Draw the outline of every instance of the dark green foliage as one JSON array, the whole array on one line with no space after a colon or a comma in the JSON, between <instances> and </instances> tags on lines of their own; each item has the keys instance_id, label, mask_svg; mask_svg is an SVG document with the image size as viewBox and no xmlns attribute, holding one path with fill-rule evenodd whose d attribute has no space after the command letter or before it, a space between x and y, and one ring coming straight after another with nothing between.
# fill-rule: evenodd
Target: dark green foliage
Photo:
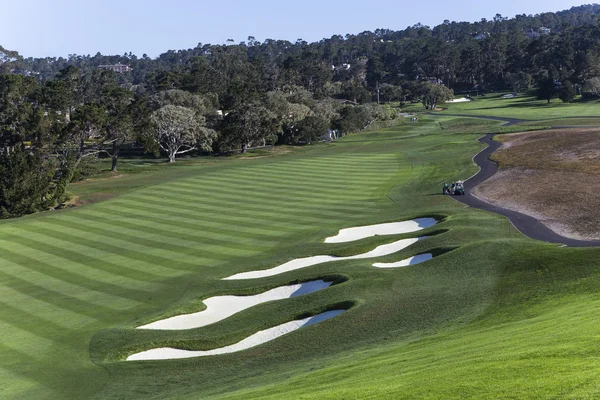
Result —
<instances>
[{"instance_id":1,"label":"dark green foliage","mask_svg":"<svg viewBox=\"0 0 600 400\"><path fill-rule=\"evenodd\" d=\"M346 134L360 131L372 121L373 117L369 109L365 107L345 106L340 110L340 118L336 123L336 127L341 130L343 134Z\"/></svg>"},{"instance_id":2,"label":"dark green foliage","mask_svg":"<svg viewBox=\"0 0 600 400\"><path fill-rule=\"evenodd\" d=\"M322 118L315 116L309 116L304 119L298 123L296 137L295 135L296 142L309 143L320 139L328 132L329 126L329 122Z\"/></svg>"},{"instance_id":3,"label":"dark green foliage","mask_svg":"<svg viewBox=\"0 0 600 400\"><path fill-rule=\"evenodd\" d=\"M53 170L43 158L38 154L30 152L17 145L9 151L0 152L0 218L18 217L27 214L44 210L55 204L53 196L53 189L52 180Z\"/></svg>"},{"instance_id":4,"label":"dark green foliage","mask_svg":"<svg viewBox=\"0 0 600 400\"><path fill-rule=\"evenodd\" d=\"M566 82L563 82L559 90L559 92L558 96L563 102L568 103L572 102L575 98L577 94L575 88L574 88L572 83L568 81L564 81Z\"/></svg>"},{"instance_id":5,"label":"dark green foliage","mask_svg":"<svg viewBox=\"0 0 600 400\"><path fill-rule=\"evenodd\" d=\"M538 83L538 89L537 96L539 100L545 100L550 104L551 100L558 97L559 91L558 85L552 77L546 77L548 78L541 79Z\"/></svg>"}]
</instances>

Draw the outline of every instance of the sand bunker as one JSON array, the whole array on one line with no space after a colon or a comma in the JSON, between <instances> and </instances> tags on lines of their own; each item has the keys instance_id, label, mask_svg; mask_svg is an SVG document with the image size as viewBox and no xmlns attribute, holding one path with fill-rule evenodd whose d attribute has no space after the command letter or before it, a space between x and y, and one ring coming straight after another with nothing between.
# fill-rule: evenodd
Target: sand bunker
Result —
<instances>
[{"instance_id":1,"label":"sand bunker","mask_svg":"<svg viewBox=\"0 0 600 400\"><path fill-rule=\"evenodd\" d=\"M137 329L166 330L182 330L198 328L212 324L225 319L235 314L252 307L266 302L286 299L296 297L325 289L331 286L332 282L326 282L322 280L319 280L298 284L280 287L252 296L220 296L209 298L203 301L207 308L200 312L177 316L158 321L142 326Z\"/></svg>"},{"instance_id":2,"label":"sand bunker","mask_svg":"<svg viewBox=\"0 0 600 400\"><path fill-rule=\"evenodd\" d=\"M158 348L134 354L128 357L126 361L181 359L232 353L248 349L268 342L299 329L305 327L336 317L346 310L333 310L311 317L300 320L292 321L275 327L260 331L237 343L232 345L216 349L204 351L193 351L170 348Z\"/></svg>"},{"instance_id":3,"label":"sand bunker","mask_svg":"<svg viewBox=\"0 0 600 400\"><path fill-rule=\"evenodd\" d=\"M374 236L392 235L416 232L428 228L437 224L436 220L432 218L423 218L415 220L382 224L360 227L342 229L337 236L327 238L324 243L343 243L355 241Z\"/></svg>"},{"instance_id":4,"label":"sand bunker","mask_svg":"<svg viewBox=\"0 0 600 400\"><path fill-rule=\"evenodd\" d=\"M431 260L434 256L431 254L422 254L394 263L377 263L373 264L374 267L381 268L397 268L415 265Z\"/></svg>"},{"instance_id":5,"label":"sand bunker","mask_svg":"<svg viewBox=\"0 0 600 400\"><path fill-rule=\"evenodd\" d=\"M459 98L447 101L446 103L457 103L468 102L472 101L471 99L463 97L464 98Z\"/></svg>"},{"instance_id":6,"label":"sand bunker","mask_svg":"<svg viewBox=\"0 0 600 400\"><path fill-rule=\"evenodd\" d=\"M401 240L388 244L380 246L369 252L354 256L344 257L340 257L323 255L296 259L271 269L255 271L251 271L237 274L223 279L226 280L237 280L262 278L281 274L287 272L329 262L336 261L364 259L386 256L401 251L424 238L414 238Z\"/></svg>"}]
</instances>

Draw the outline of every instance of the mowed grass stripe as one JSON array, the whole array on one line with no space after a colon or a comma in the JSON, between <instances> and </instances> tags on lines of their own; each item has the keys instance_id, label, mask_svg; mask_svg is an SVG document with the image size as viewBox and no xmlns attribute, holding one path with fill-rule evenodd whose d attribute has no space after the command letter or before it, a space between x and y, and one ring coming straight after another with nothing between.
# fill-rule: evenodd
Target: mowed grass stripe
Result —
<instances>
[{"instance_id":1,"label":"mowed grass stripe","mask_svg":"<svg viewBox=\"0 0 600 400\"><path fill-rule=\"evenodd\" d=\"M63 258L70 262L83 264L111 275L121 276L136 281L155 281L161 276L145 271L133 269L127 266L125 259L116 254L91 248L58 238L58 234L48 236L40 233L18 231L19 233L13 232L10 238L4 241L20 244L37 249L37 251Z\"/></svg>"},{"instance_id":2,"label":"mowed grass stripe","mask_svg":"<svg viewBox=\"0 0 600 400\"><path fill-rule=\"evenodd\" d=\"M134 207L123 204L114 204L115 207L105 208L101 214L105 215L110 214L117 216L121 214L125 211L130 215L126 218L134 219L137 223L146 225L154 229L155 233L158 234L169 227L179 227L209 234L219 234L224 235L230 232L235 232L236 227L242 231L242 227L235 224L228 224L228 228L222 228L227 225L214 223L212 224L205 223L201 225L199 221L191 220L182 215L182 217L170 216L162 218L152 217ZM237 232L237 236L232 235L230 240L225 242L213 245L223 249L232 248L234 247L240 251L249 254L259 251L251 246L255 244L260 246L261 243L266 244L274 241L278 237L274 235L265 236L261 234L253 232L249 227L243 232ZM218 261L223 252L215 253L207 250L203 258L209 261ZM236 246L236 237L240 240L238 243L242 243L246 239L246 245ZM215 256L218 258L210 258L207 256Z\"/></svg>"},{"instance_id":3,"label":"mowed grass stripe","mask_svg":"<svg viewBox=\"0 0 600 400\"><path fill-rule=\"evenodd\" d=\"M53 323L63 329L67 329L72 330L84 328L87 324L92 324L98 321L96 316L89 316L82 313L75 312L53 303L49 303L45 301L6 286L2 285L0 288L0 296L2 307L2 311L1 315L5 314L6 308L11 307L22 312L33 316L38 319Z\"/></svg>"},{"instance_id":4,"label":"mowed grass stripe","mask_svg":"<svg viewBox=\"0 0 600 400\"><path fill-rule=\"evenodd\" d=\"M239 210L233 207L228 207L226 214L223 214L223 201L216 205L214 201L208 202L201 202L186 200L192 196L179 194L174 199L169 201L174 203L178 209L186 209L190 211L198 211L203 219L209 219L216 213L220 213L224 216L236 221L242 221L247 220L251 223L258 221L264 224L265 220L285 224L295 223L300 220L304 222L313 224L321 222L324 217L332 218L327 214L321 214L321 209L317 215L312 204L313 212L306 209L301 212L298 211L300 206L295 203L288 204L289 210L286 214L274 213L272 209L261 206L255 206L251 208L246 204L243 210ZM159 206L163 204L160 200L156 200L152 197L138 196L137 199L145 204L149 204ZM342 217L340 212L332 213L338 218Z\"/></svg>"},{"instance_id":5,"label":"mowed grass stripe","mask_svg":"<svg viewBox=\"0 0 600 400\"><path fill-rule=\"evenodd\" d=\"M119 234L113 233L116 237L108 237L106 231L97 232L93 235L90 230L75 228L65 224L60 226L46 222L39 222L32 226L27 226L29 231L52 237L53 233L59 230L63 239L80 246L99 251L106 252L113 254L124 260L124 265L136 270L150 273L156 276L165 277L179 276L182 273L176 269L170 268L166 262L162 263L161 258L153 254L157 249L151 245L141 245L133 243L129 241L123 241ZM119 260L113 259L116 263Z\"/></svg>"},{"instance_id":6,"label":"mowed grass stripe","mask_svg":"<svg viewBox=\"0 0 600 400\"><path fill-rule=\"evenodd\" d=\"M33 297L50 305L98 320L102 319L102 315L112 315L116 309L108 307L102 302L91 302L74 296L75 293L67 291L66 285L62 286L59 291L49 289L45 287L10 274L0 271L0 277L2 285L19 292L27 296Z\"/></svg>"},{"instance_id":7,"label":"mowed grass stripe","mask_svg":"<svg viewBox=\"0 0 600 400\"><path fill-rule=\"evenodd\" d=\"M248 196L253 201L262 201L269 204L276 204L282 201L290 201L295 200L299 203L303 201L313 200L314 202L315 197L327 199L333 199L342 197L347 200L360 200L370 198L369 192L379 187L382 183L366 185L362 186L360 182L354 182L347 190L343 191L333 190L330 188L316 188L311 189L294 187L289 189L280 188L276 191L269 191L268 194L258 194L254 193ZM202 192L198 192L194 187L187 187L181 183L172 187L170 192L175 194L186 193L192 196L197 196L198 201L206 201L207 196L216 196L220 195L227 198L242 198L244 193L253 192L264 192L261 187L254 188L218 186L207 188ZM362 191L357 189L357 187L362 187Z\"/></svg>"},{"instance_id":8,"label":"mowed grass stripe","mask_svg":"<svg viewBox=\"0 0 600 400\"><path fill-rule=\"evenodd\" d=\"M81 263L74 263L61 257L54 256L54 255L37 251L37 249L25 246L18 243L10 243L0 240L0 249L2 249L2 258L20 265L24 268L29 268L42 273L50 274L54 277L76 285L80 285L90 289L132 300L138 300L146 298L152 293L137 289L140 283L121 276L110 275ZM28 253L31 257L24 255Z\"/></svg>"},{"instance_id":9,"label":"mowed grass stripe","mask_svg":"<svg viewBox=\"0 0 600 400\"><path fill-rule=\"evenodd\" d=\"M10 306L7 306L6 314L0 312L0 330L2 334L15 340L9 341L3 340L0 344L0 355L5 350L20 352L36 360L43 358L44 352L39 350L52 348L55 344L54 340L53 333L59 334L65 331L62 327L52 323L52 321L48 321L48 326L52 328L48 331L44 329L43 325L45 321L34 317L24 320L22 319L26 314L22 313ZM1 364L3 364L9 359L3 359ZM0 307L4 305L0 299Z\"/></svg>"},{"instance_id":10,"label":"mowed grass stripe","mask_svg":"<svg viewBox=\"0 0 600 400\"><path fill-rule=\"evenodd\" d=\"M192 210L197 217L198 227L200 229L210 223L212 227L219 223L226 226L247 227L265 230L270 228L278 233L297 233L306 229L302 224L310 224L321 220L323 218L313 218L309 220L304 218L281 218L279 219L271 218L272 212L254 213L226 213L216 214L217 206L210 207L205 205L196 205L180 200L179 195L176 200L171 201L174 206L169 215L171 217L180 217L185 219ZM159 202L148 200L138 204L145 204L142 206L130 201L121 201L116 203L119 207L137 211L142 211L155 212L157 208L162 206ZM221 212L223 208L221 203Z\"/></svg>"},{"instance_id":11,"label":"mowed grass stripe","mask_svg":"<svg viewBox=\"0 0 600 400\"><path fill-rule=\"evenodd\" d=\"M160 224L161 219L153 217L140 218L128 218L125 223L122 218L118 221L115 220L114 213L99 213L90 211L84 214L76 214L74 213L61 217L61 221L70 222L76 222L81 225L82 222L86 222L88 226L95 226L105 229L109 229L114 226L118 227L119 232L126 235L135 238L147 238L159 240L163 237L174 239L179 239L188 240L193 238L200 243L223 245L231 245L232 241L230 236L226 234L200 230L192 223L188 229L181 224L174 225L166 218L164 224ZM250 236L245 237L238 236L234 238L238 247L244 249L255 249L255 245L256 240ZM269 248L279 243L274 240L268 241L262 240L256 243L257 247L262 247Z\"/></svg>"},{"instance_id":12,"label":"mowed grass stripe","mask_svg":"<svg viewBox=\"0 0 600 400\"><path fill-rule=\"evenodd\" d=\"M343 195L337 196L326 203L313 199L305 202L291 201L277 201L274 206L263 201L253 201L249 198L242 204L231 196L213 196L209 194L203 194L204 201L199 202L193 194L177 191L176 196L171 197L167 200L181 203L180 208L195 207L200 210L219 206L223 215L257 215L257 211L263 214L266 218L273 218L279 221L295 221L299 219L306 221L314 220L319 221L324 217L333 218L344 218L348 213L361 212L369 214L376 213L377 210L365 208L363 202L350 208L339 200L343 198ZM138 195L136 198L145 202L151 202L159 206L163 206L165 200L152 196ZM123 198L118 200L124 202L131 200ZM260 217L256 221L263 221ZM353 200L352 205L357 201Z\"/></svg>"},{"instance_id":13,"label":"mowed grass stripe","mask_svg":"<svg viewBox=\"0 0 600 400\"><path fill-rule=\"evenodd\" d=\"M166 185L166 189L182 185L199 190L203 189L210 186L217 186L259 188L277 189L277 190L293 188L325 188L335 191L345 191L349 189L349 184L358 182L368 184L379 180L383 181L387 178L393 176L397 168L391 168L387 171L383 169L373 173L367 177L357 177L351 174L345 175L341 175L325 170L319 173L315 172L311 174L307 173L297 174L292 172L278 171L279 174L286 173L290 175L287 180L278 179L265 175L263 180L256 180L257 177L247 173L242 173L234 177L225 175L221 176L214 175L192 180L188 179L175 181Z\"/></svg>"},{"instance_id":14,"label":"mowed grass stripe","mask_svg":"<svg viewBox=\"0 0 600 400\"><path fill-rule=\"evenodd\" d=\"M245 210L247 206L256 206L265 209L270 209L274 214L278 211L284 211L292 205L307 212L314 211L315 203L324 210L323 213L328 214L332 216L341 215L358 211L364 206L361 205L352 205L359 202L381 202L381 200L373 197L361 196L354 198L347 196L343 193L328 193L325 195L314 195L318 197L311 196L307 191L302 192L302 196L293 196L289 194L279 195L249 196L245 197L237 191L213 190L215 191L208 191L202 194L203 202L218 204L225 202L239 210ZM179 189L172 192L177 197L184 195L194 196L196 192Z\"/></svg>"},{"instance_id":15,"label":"mowed grass stripe","mask_svg":"<svg viewBox=\"0 0 600 400\"><path fill-rule=\"evenodd\" d=\"M173 263L180 262L180 258L195 255L200 251L204 254L216 252L206 249L214 246L204 246L200 249L198 242L193 246L182 246L166 245L162 244L158 241L142 237L128 235L124 233L120 233L119 238L125 245L117 248L138 263L140 268L144 268L144 264L158 270L166 277L179 276L181 268L173 267ZM98 238L98 240L79 239L78 236L71 236L75 240L85 243L89 242L89 246L115 248L109 243L104 245L103 242L111 242L111 239L106 239L105 235L106 231L97 226L90 226L86 228L80 228L79 231L86 234L86 237ZM170 252L173 252L174 257L166 257ZM143 251L132 250L136 247ZM170 249L169 251L162 248Z\"/></svg>"},{"instance_id":16,"label":"mowed grass stripe","mask_svg":"<svg viewBox=\"0 0 600 400\"><path fill-rule=\"evenodd\" d=\"M138 306L140 302L104 293L58 279L50 275L42 273L38 271L26 268L20 265L4 259L2 262L2 269L0 272L0 281L5 285L17 290L22 287L26 293L34 293L38 292L52 294L45 297L49 300L56 299L61 299L65 297L91 305L118 311L130 309Z\"/></svg>"},{"instance_id":17,"label":"mowed grass stripe","mask_svg":"<svg viewBox=\"0 0 600 400\"><path fill-rule=\"evenodd\" d=\"M249 225L235 224L235 220L229 220L222 218L229 223L213 222L200 218L196 219L187 212L179 212L179 216L175 215L177 208L173 208L169 213L165 213L160 217L149 217L159 222L164 221L165 224L170 224L194 227L196 229L210 230L213 229L217 232L237 232L238 235L242 234L246 234L252 237L257 236L268 240L280 236L282 232L275 229L269 229L265 227L257 227L253 225ZM131 218L148 217L148 210L153 210L158 214L161 208L149 206L142 212L143 202L130 201L129 203L119 200L106 205L102 208L102 212L109 213L120 213L126 215Z\"/></svg>"},{"instance_id":18,"label":"mowed grass stripe","mask_svg":"<svg viewBox=\"0 0 600 400\"><path fill-rule=\"evenodd\" d=\"M94 232L99 241L105 243L104 244L93 241L89 241L89 248L101 248L112 249L117 254L126 253L131 252L131 256L140 258L141 260L157 267L162 267L165 271L171 269L172 273L178 269L172 268L160 260L169 260L172 262L182 257L194 254L198 251L199 246L202 246L202 250L206 256L215 256L218 258L223 253L219 252L226 247L219 245L205 244L196 242L192 244L183 245L161 241L158 233L161 232L160 227L155 228L155 238L151 238L147 236L131 235L119 230L109 230L99 224L93 226L79 229L85 232ZM110 244L111 239L107 239L106 235L111 233L115 237L114 241L121 241L125 245L114 246ZM140 250L136 256L136 246ZM83 239L74 238L78 241Z\"/></svg>"},{"instance_id":19,"label":"mowed grass stripe","mask_svg":"<svg viewBox=\"0 0 600 400\"><path fill-rule=\"evenodd\" d=\"M352 183L362 183L366 185L376 185L378 180L383 182L395 175L397 168L387 170L380 170L366 177L358 177L351 174L345 175L338 175L329 171L324 171L318 175L304 174L296 174L289 172L288 180L282 180L274 178L265 175L263 180L256 180L257 177L246 173L241 173L237 176L210 176L192 181L188 180L179 180L168 184L167 188L181 186L185 186L200 191L208 187L218 187L259 189L263 188L273 189L277 191L297 188L302 189L310 188L315 190L346 191L357 191L356 186L348 186ZM284 170L277 173L286 173Z\"/></svg>"},{"instance_id":20,"label":"mowed grass stripe","mask_svg":"<svg viewBox=\"0 0 600 400\"><path fill-rule=\"evenodd\" d=\"M199 185L212 180L226 181L233 185L252 182L257 185L266 184L284 185L286 186L304 182L308 183L313 182L316 187L329 183L334 183L338 189L343 189L342 181L359 180L369 181L373 179L381 179L383 175L392 174L401 167L400 162L374 165L371 167L363 165L352 170L342 166L320 163L316 161L292 167L284 164L279 164L271 168L251 169L238 169L235 174L227 173L211 173L192 178L186 178L174 181L171 184L180 182L193 185Z\"/></svg>"}]
</instances>

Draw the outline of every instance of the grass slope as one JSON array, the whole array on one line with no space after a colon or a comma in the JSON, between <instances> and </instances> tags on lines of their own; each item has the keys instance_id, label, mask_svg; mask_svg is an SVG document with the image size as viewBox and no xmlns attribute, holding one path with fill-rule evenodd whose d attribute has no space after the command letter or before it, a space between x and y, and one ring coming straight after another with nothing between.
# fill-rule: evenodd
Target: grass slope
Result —
<instances>
[{"instance_id":1,"label":"grass slope","mask_svg":"<svg viewBox=\"0 0 600 400\"><path fill-rule=\"evenodd\" d=\"M494 93L488 94L484 97L476 97L474 101L459 103L449 103L438 105L446 110L438 113L442 114L447 113L481 116L508 117L518 119L539 121L538 124L556 126L579 125L589 125L594 122L589 118L582 117L600 117L600 109L598 100L577 100L572 103L567 104L555 98L549 105L546 100L537 100L535 92L521 94L515 98L505 99L501 97L507 93ZM407 106L404 111L415 112L421 112L425 110L420 103ZM572 124L568 121L573 118ZM596 125L600 124L598 120Z\"/></svg>"},{"instance_id":2,"label":"grass slope","mask_svg":"<svg viewBox=\"0 0 600 400\"><path fill-rule=\"evenodd\" d=\"M0 393L7 398L130 398L285 397L378 398L501 397L544 394L594 397L598 375L597 323L594 318L599 304L598 251L562 249L525 239L499 216L465 208L447 197L437 195L443 182L469 177L476 171L470 159L480 148L475 136L424 118L418 123L350 137L332 145L321 145L283 155L246 160L235 159L169 168L122 178L90 182L75 189L82 199L108 197L107 201L0 223L0 325L5 336L0 347ZM371 269L371 260L335 262L256 281L220 281L230 274L273 266L294 258L319 254L354 255L402 237L375 237L351 244L326 245L321 241L344 227L407 219L422 216L445 217L441 224L425 232L432 236L399 254L376 259L381 262L395 261L431 250L440 255L427 264L395 270ZM264 304L205 328L183 332L139 332L133 327L170 315L202 308L201 299L222 294L249 294L291 282L329 276L341 282L328 290L285 301ZM238 354L177 361L123 363L128 354L160 345L205 349L233 343L256 331L336 306L352 307L341 316Z\"/></svg>"}]
</instances>

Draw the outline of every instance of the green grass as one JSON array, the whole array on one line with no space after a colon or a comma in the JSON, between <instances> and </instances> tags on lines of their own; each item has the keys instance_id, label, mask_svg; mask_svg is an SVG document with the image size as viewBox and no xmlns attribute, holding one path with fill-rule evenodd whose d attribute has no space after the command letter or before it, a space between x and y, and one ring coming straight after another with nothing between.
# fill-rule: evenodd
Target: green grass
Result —
<instances>
[{"instance_id":1,"label":"green grass","mask_svg":"<svg viewBox=\"0 0 600 400\"><path fill-rule=\"evenodd\" d=\"M40 214L0 223L0 326L4 335L0 348L0 394L5 398L235 398L483 398L596 397L600 378L597 313L600 302L599 250L562 249L524 238L502 217L471 209L439 194L443 182L467 178L477 170L470 158L481 149L474 134L482 128L467 122L423 118L420 122L348 137L334 143L302 147L283 154L261 153L260 157L192 160L172 166L139 161L122 164L123 177L97 180L73 186L73 193L88 203L82 207ZM426 251L440 255L420 266L385 271L370 267L372 259L334 262L255 281L220 281L233 273L275 266L290 259L319 254L353 255L410 235L370 238L356 243L327 245L322 240L345 227L436 215L444 221L424 233L432 236L397 254L376 260L389 263ZM337 279L339 284L311 295L260 305L211 326L183 332L137 331L134 327L169 315L201 309L201 299L223 294L250 294L292 282L326 277ZM201 349L231 344L261 329L333 307L350 308L339 317L298 331L267 344L232 355L163 362L122 362L129 353L164 345Z\"/></svg>"},{"instance_id":2,"label":"green grass","mask_svg":"<svg viewBox=\"0 0 600 400\"><path fill-rule=\"evenodd\" d=\"M543 122L542 125L547 125L545 120L569 117L593 117L600 116L599 100L585 100L579 99L572 103L564 103L558 99L552 100L550 104L543 100L537 100L534 92L520 94L517 98L507 99L501 97L507 93L494 93L488 94L484 97L478 96L472 102L440 104L439 106L447 110L439 112L440 114L449 113L479 116L488 116L505 117ZM426 111L421 104L410 104L404 110L410 112L421 112Z\"/></svg>"}]
</instances>

